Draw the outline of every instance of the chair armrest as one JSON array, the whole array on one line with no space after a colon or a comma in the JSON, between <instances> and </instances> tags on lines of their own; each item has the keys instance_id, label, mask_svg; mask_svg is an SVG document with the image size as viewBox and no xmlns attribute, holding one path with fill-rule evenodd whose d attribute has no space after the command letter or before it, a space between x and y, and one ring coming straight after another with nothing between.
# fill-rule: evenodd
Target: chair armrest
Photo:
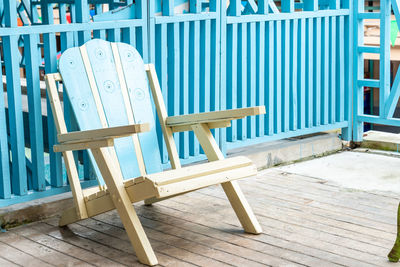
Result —
<instances>
[{"instance_id":1,"label":"chair armrest","mask_svg":"<svg viewBox=\"0 0 400 267\"><path fill-rule=\"evenodd\" d=\"M137 124L124 126L105 128L92 130L71 132L64 134L58 134L58 140L60 144L69 143L86 142L93 141L101 139L112 139L124 137L132 135L138 133L146 132L150 130L150 127L148 123L143 124Z\"/></svg>"},{"instance_id":2,"label":"chair armrest","mask_svg":"<svg viewBox=\"0 0 400 267\"><path fill-rule=\"evenodd\" d=\"M58 141L61 143L53 146L54 152L60 152L80 150L91 149L105 147L109 147L114 145L114 139L129 136L138 133L146 132L150 130L149 124L147 123L145 124L139 124L116 127L107 128L92 130L72 132L71 133L61 134L58 135Z\"/></svg>"},{"instance_id":3,"label":"chair armrest","mask_svg":"<svg viewBox=\"0 0 400 267\"><path fill-rule=\"evenodd\" d=\"M260 106L256 107L244 108L237 109L209 112L193 114L167 117L166 122L167 127L176 127L181 126L198 124L205 123L212 123L228 121L234 120L241 119L248 116L262 115L266 113L265 106Z\"/></svg>"}]
</instances>

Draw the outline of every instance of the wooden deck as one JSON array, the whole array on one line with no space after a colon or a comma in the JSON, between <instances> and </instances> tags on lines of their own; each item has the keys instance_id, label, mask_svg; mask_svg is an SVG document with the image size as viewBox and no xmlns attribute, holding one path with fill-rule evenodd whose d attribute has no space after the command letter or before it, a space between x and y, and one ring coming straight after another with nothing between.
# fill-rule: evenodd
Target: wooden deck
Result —
<instances>
[{"instance_id":1,"label":"wooden deck","mask_svg":"<svg viewBox=\"0 0 400 267\"><path fill-rule=\"evenodd\" d=\"M220 187L212 187L149 206L135 205L161 265L166 266L338 266L397 266L388 262L386 258L395 238L396 209L398 202L393 193L372 193L341 188L332 183L320 179L281 172L278 168L261 172L258 177L239 181L264 230L263 234L256 236L243 233L233 212ZM113 266L127 265L140 266L125 233L117 213L114 211L62 228L57 227L57 218L22 226L0 234L0 266L76 266L80 265Z\"/></svg>"}]
</instances>

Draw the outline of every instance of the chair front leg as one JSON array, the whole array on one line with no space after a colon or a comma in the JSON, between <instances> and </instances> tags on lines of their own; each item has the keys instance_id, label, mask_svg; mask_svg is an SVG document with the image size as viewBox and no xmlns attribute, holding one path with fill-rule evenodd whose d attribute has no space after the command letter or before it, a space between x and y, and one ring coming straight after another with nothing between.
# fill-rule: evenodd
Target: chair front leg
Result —
<instances>
[{"instance_id":1,"label":"chair front leg","mask_svg":"<svg viewBox=\"0 0 400 267\"><path fill-rule=\"evenodd\" d=\"M236 181L232 181L221 184L227 197L239 220L246 233L258 234L262 232L262 229L250 206ZM198 124L191 126L202 147L209 161L215 161L224 159L223 153L222 153L211 132L207 124Z\"/></svg>"},{"instance_id":2,"label":"chair front leg","mask_svg":"<svg viewBox=\"0 0 400 267\"><path fill-rule=\"evenodd\" d=\"M108 148L98 148L92 150L93 155L100 170L111 196L113 202L118 212L122 222L138 258L141 263L153 266L154 265L159 264L156 257L139 219L130 200L129 196L125 188L121 172L117 169L116 169L112 158L109 153Z\"/></svg>"}]
</instances>

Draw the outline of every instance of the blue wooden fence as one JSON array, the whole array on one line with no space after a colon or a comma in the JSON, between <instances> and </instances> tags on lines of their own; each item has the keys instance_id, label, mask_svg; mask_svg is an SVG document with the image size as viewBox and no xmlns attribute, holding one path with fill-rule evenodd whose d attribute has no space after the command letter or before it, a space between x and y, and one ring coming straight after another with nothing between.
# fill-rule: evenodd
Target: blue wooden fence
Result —
<instances>
[{"instance_id":1,"label":"blue wooden fence","mask_svg":"<svg viewBox=\"0 0 400 267\"><path fill-rule=\"evenodd\" d=\"M58 9L59 22L53 17L54 1L41 0L41 20L32 4L23 21L31 26L17 27L17 16L21 17L20 6L16 1L3 1L0 7L0 13L5 14L0 33L2 44L2 70L7 80L7 102L4 104L4 91L0 89L0 207L67 191L67 187L61 156L52 152L51 146L56 142L53 122L50 108L42 109L40 81L44 72L57 72L57 54L70 47L79 45L92 38L98 38L129 43L136 46L146 61L155 63L167 105L169 115L173 115L263 105L267 106L267 115L237 121L227 130L215 130L214 134L224 151L236 147L339 128L343 128L344 137L349 139L351 135L351 62L352 56L351 41L350 0L333 0L325 1L308 0L298 3L293 0L282 1L282 7L269 0L247 1L231 0L228 7L226 1L217 0L163 1L127 0L125 8L113 13L102 13L101 4L111 1L92 0L90 6L87 0L59 1ZM194 134L186 132L175 135L181 158L188 162L202 158L201 150ZM86 154L75 155L84 162L81 172L87 186L94 184ZM21 90L20 73L27 78L26 90L29 112L25 118L22 101L25 96ZM74 130L74 119L69 110L69 104L64 97L64 107L68 126ZM163 163L168 163L166 148L162 146ZM98 16L89 17L89 8L93 9ZM66 21L70 11L72 23ZM110 8L116 8L112 2ZM163 142L160 134L159 143ZM24 0L25 6L30 3Z\"/></svg>"}]
</instances>

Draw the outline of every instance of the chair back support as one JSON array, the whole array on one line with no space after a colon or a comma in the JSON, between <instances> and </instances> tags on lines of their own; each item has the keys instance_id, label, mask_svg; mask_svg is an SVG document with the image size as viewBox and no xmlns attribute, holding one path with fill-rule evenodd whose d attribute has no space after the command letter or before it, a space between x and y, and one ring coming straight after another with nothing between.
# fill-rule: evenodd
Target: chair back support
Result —
<instances>
[{"instance_id":1,"label":"chair back support","mask_svg":"<svg viewBox=\"0 0 400 267\"><path fill-rule=\"evenodd\" d=\"M129 137L115 139L114 149L110 150L118 159L118 164L125 179L162 171L162 164L159 149L149 85L143 61L140 55L134 47L123 43L112 43L98 39L94 39L82 46L66 50L62 55L59 62L59 71L62 77L64 85L80 130L88 130L111 127L121 126L138 123L150 123L150 132L142 133ZM91 155L93 165L96 164Z\"/></svg>"}]
</instances>

